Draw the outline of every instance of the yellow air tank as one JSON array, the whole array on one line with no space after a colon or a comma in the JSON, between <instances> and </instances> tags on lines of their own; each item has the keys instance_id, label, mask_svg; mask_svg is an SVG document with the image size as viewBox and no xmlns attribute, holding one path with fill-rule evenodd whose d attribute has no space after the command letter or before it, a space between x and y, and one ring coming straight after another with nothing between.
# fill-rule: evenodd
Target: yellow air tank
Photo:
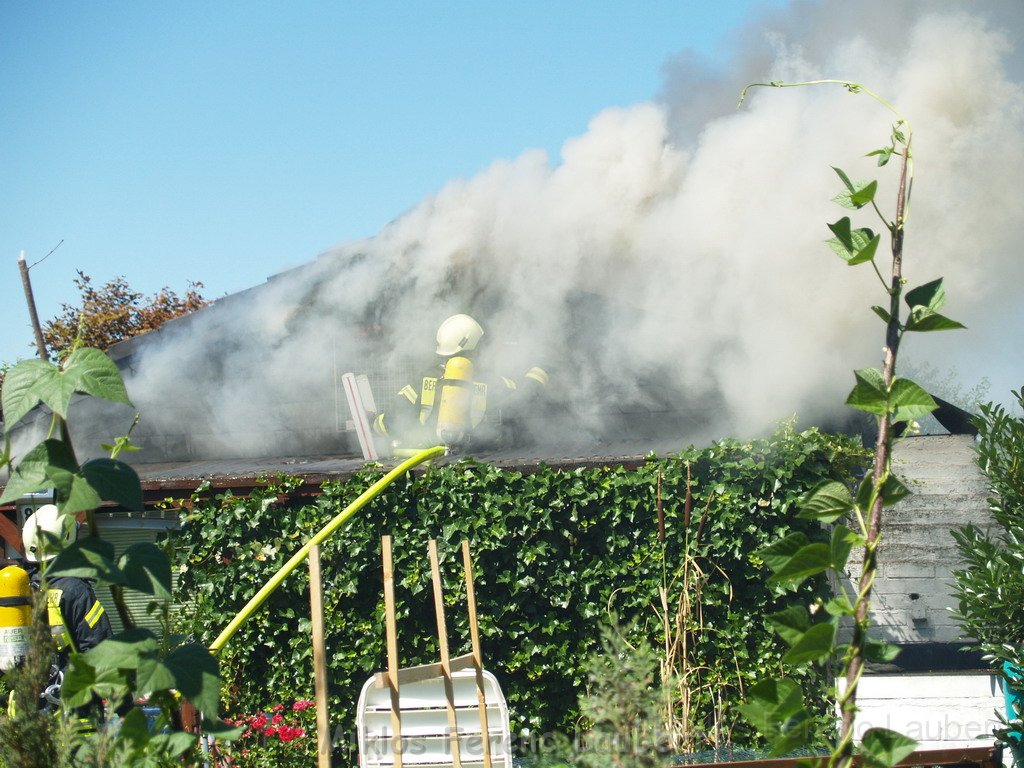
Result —
<instances>
[{"instance_id":1,"label":"yellow air tank","mask_svg":"<svg viewBox=\"0 0 1024 768\"><path fill-rule=\"evenodd\" d=\"M29 645L29 629L31 621L31 591L28 572L18 566L9 566L0 570L0 670L5 671L10 670L22 661L27 654Z\"/></svg>"},{"instance_id":2,"label":"yellow air tank","mask_svg":"<svg viewBox=\"0 0 1024 768\"><path fill-rule=\"evenodd\" d=\"M439 383L440 390L436 436L448 447L458 447L464 444L468 438L472 425L473 375L473 364L467 357L453 356L447 362L444 369L443 377Z\"/></svg>"}]
</instances>

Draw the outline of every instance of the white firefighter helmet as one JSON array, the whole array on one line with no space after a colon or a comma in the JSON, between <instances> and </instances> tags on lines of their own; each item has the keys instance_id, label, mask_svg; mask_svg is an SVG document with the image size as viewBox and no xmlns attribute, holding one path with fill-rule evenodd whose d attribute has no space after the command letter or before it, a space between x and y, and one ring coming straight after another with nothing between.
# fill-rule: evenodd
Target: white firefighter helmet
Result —
<instances>
[{"instance_id":1,"label":"white firefighter helmet","mask_svg":"<svg viewBox=\"0 0 1024 768\"><path fill-rule=\"evenodd\" d=\"M484 332L478 322L468 315L464 314L457 314L448 318L440 325L436 337L437 343L436 354L447 357L473 350L477 345Z\"/></svg>"},{"instance_id":2,"label":"white firefighter helmet","mask_svg":"<svg viewBox=\"0 0 1024 768\"><path fill-rule=\"evenodd\" d=\"M77 536L77 522L72 516L61 513L55 505L48 504L41 507L27 519L23 528L23 541L26 558L29 562L46 561L56 556L58 547L49 542L45 542L40 534L45 533L57 539L60 547L68 546Z\"/></svg>"}]
</instances>

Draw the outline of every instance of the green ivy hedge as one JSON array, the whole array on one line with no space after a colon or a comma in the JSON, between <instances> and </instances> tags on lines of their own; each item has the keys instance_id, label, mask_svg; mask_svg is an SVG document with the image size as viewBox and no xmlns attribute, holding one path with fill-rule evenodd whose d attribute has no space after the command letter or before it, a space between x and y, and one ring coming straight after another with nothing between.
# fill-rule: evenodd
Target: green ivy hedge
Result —
<instances>
[{"instance_id":1,"label":"green ivy hedge","mask_svg":"<svg viewBox=\"0 0 1024 768\"><path fill-rule=\"evenodd\" d=\"M354 726L354 708L363 681L385 665L380 536L394 537L399 647L403 667L439 660L426 541L439 540L452 656L469 650L460 546L468 538L473 552L481 638L486 666L496 674L509 701L513 732L573 731L579 723L578 697L586 688L586 661L600 646L600 629L613 611L632 639L662 646L661 625L655 613L660 588L682 562L684 544L708 509L696 560L710 577L701 597L703 627L694 644L694 662L723 681L715 694L702 694L697 704L707 728L718 711L718 726L740 743L752 739L734 712L743 687L761 678L781 674L782 647L764 623L764 616L791 601L766 585L767 571L752 553L795 528L820 536L812 524L795 519L794 502L825 478L847 477L864 452L849 439L785 427L770 438L747 443L728 440L666 458L650 457L642 466L512 471L470 461L433 468L399 480L322 548L332 721L348 733ZM314 503L294 503L295 481L281 478L246 497L198 494L175 542L181 601L188 605L189 630L208 643L302 543L382 474L370 467L345 482L327 483ZM221 652L229 712L247 711L313 694L307 570L297 570ZM828 588L820 580L801 588L809 603ZM693 506L687 531L684 521L688 467ZM659 487L665 522L665 542L659 542L657 508Z\"/></svg>"}]
</instances>

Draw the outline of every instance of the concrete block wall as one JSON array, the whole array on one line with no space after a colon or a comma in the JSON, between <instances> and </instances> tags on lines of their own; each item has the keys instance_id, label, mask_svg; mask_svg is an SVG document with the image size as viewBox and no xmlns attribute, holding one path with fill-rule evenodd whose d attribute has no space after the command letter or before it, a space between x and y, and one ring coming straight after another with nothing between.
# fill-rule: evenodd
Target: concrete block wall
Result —
<instances>
[{"instance_id":1,"label":"concrete block wall","mask_svg":"<svg viewBox=\"0 0 1024 768\"><path fill-rule=\"evenodd\" d=\"M959 643L967 639L951 617L949 608L955 606L951 588L953 571L959 567L959 557L950 531L969 522L992 531L992 522L988 511L986 479L974 462L974 438L966 435L930 435L905 438L896 445L893 461L894 469L912 491L912 495L894 507L885 510L882 524L883 538L879 550L879 572L873 588L872 621L877 628L875 637L897 643ZM846 569L846 586L856 585L861 569L860 553L854 550Z\"/></svg>"}]
</instances>

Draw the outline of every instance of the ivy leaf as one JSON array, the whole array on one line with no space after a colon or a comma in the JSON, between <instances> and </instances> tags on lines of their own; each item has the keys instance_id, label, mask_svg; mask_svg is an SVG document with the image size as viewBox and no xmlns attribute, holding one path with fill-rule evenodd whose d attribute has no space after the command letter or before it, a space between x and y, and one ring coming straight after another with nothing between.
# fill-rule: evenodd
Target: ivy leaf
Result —
<instances>
[{"instance_id":1,"label":"ivy leaf","mask_svg":"<svg viewBox=\"0 0 1024 768\"><path fill-rule=\"evenodd\" d=\"M820 622L810 627L803 635L783 657L783 663L798 666L825 658L832 654L836 625L829 622Z\"/></svg>"},{"instance_id":2,"label":"ivy leaf","mask_svg":"<svg viewBox=\"0 0 1024 768\"><path fill-rule=\"evenodd\" d=\"M115 363L101 350L86 347L74 350L64 366L63 375L75 391L113 402L131 405L121 374Z\"/></svg>"},{"instance_id":3,"label":"ivy leaf","mask_svg":"<svg viewBox=\"0 0 1024 768\"><path fill-rule=\"evenodd\" d=\"M891 768L915 751L918 745L916 741L894 731L881 728L871 728L864 733L861 743L861 753L866 764L872 768Z\"/></svg>"},{"instance_id":4,"label":"ivy leaf","mask_svg":"<svg viewBox=\"0 0 1024 768\"><path fill-rule=\"evenodd\" d=\"M886 389L882 373L878 369L872 368L868 369L861 369L854 372L856 384L846 400L846 404L854 408L881 416L886 414L888 407L888 393Z\"/></svg>"},{"instance_id":5,"label":"ivy leaf","mask_svg":"<svg viewBox=\"0 0 1024 768\"><path fill-rule=\"evenodd\" d=\"M893 421L906 421L924 416L932 412L938 407L931 395L918 385L909 379L896 378L893 382L890 389L889 407Z\"/></svg>"},{"instance_id":6,"label":"ivy leaf","mask_svg":"<svg viewBox=\"0 0 1024 768\"><path fill-rule=\"evenodd\" d=\"M810 626L810 619L807 609L800 605L791 605L785 609L769 615L766 620L779 636L791 646L797 643Z\"/></svg>"},{"instance_id":7,"label":"ivy leaf","mask_svg":"<svg viewBox=\"0 0 1024 768\"><path fill-rule=\"evenodd\" d=\"M836 481L831 481L821 485L805 498L801 505L800 518L818 520L825 523L831 523L850 512L853 507L853 503L849 488L843 483Z\"/></svg>"}]
</instances>

